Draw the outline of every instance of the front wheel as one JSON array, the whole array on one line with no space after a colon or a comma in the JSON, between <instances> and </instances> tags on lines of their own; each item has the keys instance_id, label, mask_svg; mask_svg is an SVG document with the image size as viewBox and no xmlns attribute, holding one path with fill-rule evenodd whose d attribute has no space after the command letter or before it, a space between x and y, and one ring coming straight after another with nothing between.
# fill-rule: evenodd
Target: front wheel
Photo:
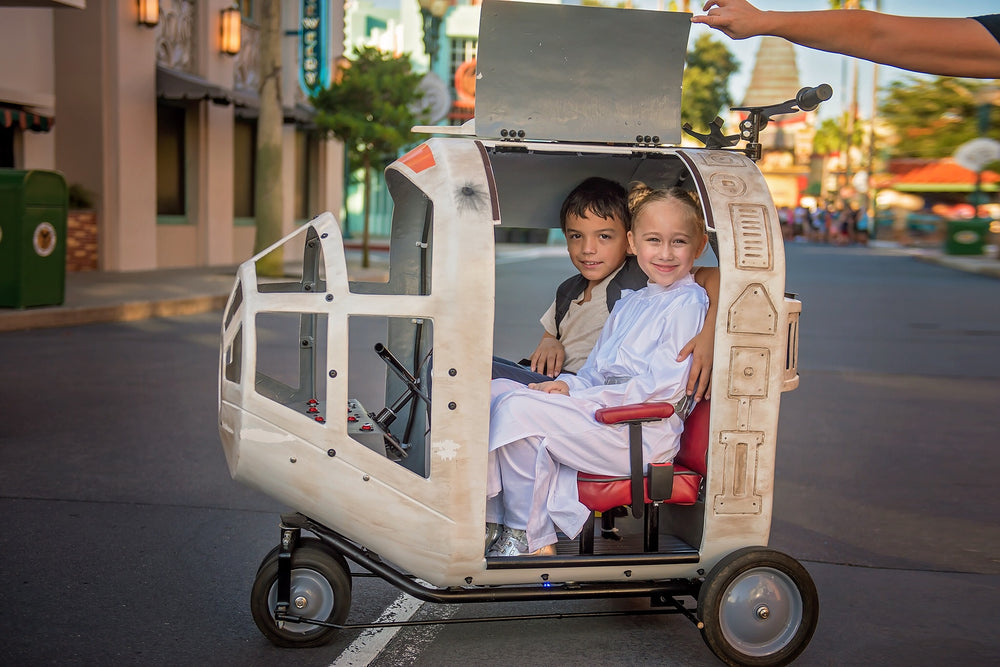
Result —
<instances>
[{"instance_id":1,"label":"front wheel","mask_svg":"<svg viewBox=\"0 0 1000 667\"><path fill-rule=\"evenodd\" d=\"M702 586L698 600L698 617L705 624L701 632L706 643L716 656L729 665L775 666L788 664L804 650L814 633L818 620L818 596L814 583L805 568L794 559L782 553L764 548L752 547L736 551L721 560L712 570Z\"/></svg>"},{"instance_id":2,"label":"front wheel","mask_svg":"<svg viewBox=\"0 0 1000 667\"><path fill-rule=\"evenodd\" d=\"M306 539L292 552L291 565L290 608L289 613L340 625L346 620L351 602L351 582L348 568L342 558L338 558L317 541ZM251 592L251 612L257 627L274 644L281 647L314 647L327 643L338 629L309 623L296 623L285 621L280 628L273 615L277 599L278 551L273 550L265 558L258 570Z\"/></svg>"}]
</instances>

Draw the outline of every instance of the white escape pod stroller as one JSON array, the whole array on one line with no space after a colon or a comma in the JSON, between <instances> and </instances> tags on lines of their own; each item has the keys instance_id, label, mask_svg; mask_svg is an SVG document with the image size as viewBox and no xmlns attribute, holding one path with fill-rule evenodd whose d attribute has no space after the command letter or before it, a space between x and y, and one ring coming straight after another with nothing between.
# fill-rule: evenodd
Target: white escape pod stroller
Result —
<instances>
[{"instance_id":1,"label":"white escape pod stroller","mask_svg":"<svg viewBox=\"0 0 1000 667\"><path fill-rule=\"evenodd\" d=\"M219 382L219 425L230 474L295 510L281 517L279 544L264 558L254 580L251 605L256 624L273 643L288 647L321 645L339 630L375 625L348 624L353 563L424 601L454 603L621 597L647 598L653 610L684 615L696 624L713 653L730 664L779 665L793 660L808 644L818 620L817 590L805 569L790 556L768 549L780 394L796 387L799 301L785 293L783 240L769 190L753 159L759 156L758 132L772 115L809 110L829 95L829 86L803 90L795 100L748 111L739 135L726 137L715 122L703 148L679 148L681 79L690 14L486 0L482 6L475 119L460 128L424 128L451 136L430 138L390 165L384 176L393 201L388 282L349 281L341 228L330 212L319 216L277 244L302 257L301 277L270 282L256 275L256 257L241 265L223 320ZM701 402L687 419L680 452L672 464L649 475L637 465L628 479L580 478L580 498L595 513L578 540L560 539L555 557L483 557L491 358L494 345L494 241L497 228L556 227L561 200L589 175L697 191L722 277L711 400ZM635 406L626 417L633 446L640 447L642 423L656 406ZM623 539L607 539L618 516Z\"/></svg>"}]
</instances>

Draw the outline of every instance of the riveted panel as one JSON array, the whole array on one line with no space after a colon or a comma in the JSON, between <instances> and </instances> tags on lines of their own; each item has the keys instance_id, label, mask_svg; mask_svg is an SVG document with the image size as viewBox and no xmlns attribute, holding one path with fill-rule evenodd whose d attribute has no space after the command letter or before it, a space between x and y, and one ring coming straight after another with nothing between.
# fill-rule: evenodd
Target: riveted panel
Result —
<instances>
[{"instance_id":1,"label":"riveted panel","mask_svg":"<svg viewBox=\"0 0 1000 667\"><path fill-rule=\"evenodd\" d=\"M777 312L765 286L759 283L750 283L731 305L729 309L727 330L731 333L738 333L772 335L777 332Z\"/></svg>"},{"instance_id":2,"label":"riveted panel","mask_svg":"<svg viewBox=\"0 0 1000 667\"><path fill-rule=\"evenodd\" d=\"M734 347L731 352L729 397L767 397L768 373L770 358L770 353L767 348L755 347Z\"/></svg>"},{"instance_id":3,"label":"riveted panel","mask_svg":"<svg viewBox=\"0 0 1000 667\"><path fill-rule=\"evenodd\" d=\"M771 246L767 208L763 205L749 204L733 204L729 206L733 223L736 257L736 268L748 270L768 270L772 268Z\"/></svg>"},{"instance_id":4,"label":"riveted panel","mask_svg":"<svg viewBox=\"0 0 1000 667\"><path fill-rule=\"evenodd\" d=\"M718 514L760 514L762 507L762 499L756 489L758 462L758 451L764 440L764 433L757 431L723 431L720 435L720 440L724 449L723 492L714 496L714 511Z\"/></svg>"}]
</instances>

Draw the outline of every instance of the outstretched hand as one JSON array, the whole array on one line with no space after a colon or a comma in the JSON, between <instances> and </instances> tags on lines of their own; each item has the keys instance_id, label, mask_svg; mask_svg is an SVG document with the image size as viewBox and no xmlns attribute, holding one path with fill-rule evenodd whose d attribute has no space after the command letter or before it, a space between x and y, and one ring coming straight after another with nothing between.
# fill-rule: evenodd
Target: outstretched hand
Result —
<instances>
[{"instance_id":1,"label":"outstretched hand","mask_svg":"<svg viewBox=\"0 0 1000 667\"><path fill-rule=\"evenodd\" d=\"M708 14L692 17L692 23L701 23L721 31L732 39L743 39L754 36L765 34L763 24L765 12L759 10L744 0L708 0L702 8Z\"/></svg>"}]
</instances>

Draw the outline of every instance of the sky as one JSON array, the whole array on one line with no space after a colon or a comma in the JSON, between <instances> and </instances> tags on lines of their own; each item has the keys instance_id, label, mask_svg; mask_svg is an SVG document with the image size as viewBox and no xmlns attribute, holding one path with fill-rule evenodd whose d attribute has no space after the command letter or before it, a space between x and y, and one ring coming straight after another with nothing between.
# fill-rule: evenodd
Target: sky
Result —
<instances>
[{"instance_id":1,"label":"sky","mask_svg":"<svg viewBox=\"0 0 1000 667\"><path fill-rule=\"evenodd\" d=\"M850 76L852 59L840 55L817 51L796 46L797 62L802 85L816 85L828 82L834 89L834 97L820 107L818 113L821 118L835 117L839 111L848 107L850 98ZM1000 12L1000 0L956 0L949 2L938 0L881 0L881 11L885 13L918 16L964 17ZM727 45L741 63L741 70L731 78L730 89L736 104L740 102L750 79L751 71L760 38L737 41L704 26L693 25L689 43L693 42L702 32L709 32ZM859 114L869 117L872 104L872 64L858 59L858 91ZM767 10L816 10L829 8L828 0L750 0L757 8ZM885 66L879 66L879 85L884 86L891 80L913 75L912 73ZM633 0L637 7L658 9L658 0ZM703 13L697 0L692 0L692 11L696 14ZM875 0L865 0L862 4L867 8L874 8Z\"/></svg>"},{"instance_id":2,"label":"sky","mask_svg":"<svg viewBox=\"0 0 1000 667\"><path fill-rule=\"evenodd\" d=\"M834 89L834 97L820 106L818 112L819 118L833 118L850 105L850 79L853 59L838 55L796 46L798 68L802 85L813 86L828 82ZM965 17L1000 12L1000 0L881 0L880 10L884 13L917 16ZM691 45L702 32L708 32L727 45L741 63L741 70L730 79L730 88L735 105L741 102L750 79L752 67L761 38L734 41L723 34L702 25L692 25L689 41ZM858 59L858 95L859 113L864 117L870 116L872 104L872 64ZM751 0L752 4L762 10L816 10L829 9L829 0ZM885 66L879 66L878 84L883 87L891 80L914 75L909 72ZM669 0L632 0L634 7L642 9L663 9L669 5ZM371 0L377 6L397 6L402 0ZM701 7L705 0L691 0L692 13L702 14ZM865 8L874 8L876 0L861 0ZM576 0L563 0L569 5ZM607 0L608 4L613 4L614 0Z\"/></svg>"}]
</instances>

